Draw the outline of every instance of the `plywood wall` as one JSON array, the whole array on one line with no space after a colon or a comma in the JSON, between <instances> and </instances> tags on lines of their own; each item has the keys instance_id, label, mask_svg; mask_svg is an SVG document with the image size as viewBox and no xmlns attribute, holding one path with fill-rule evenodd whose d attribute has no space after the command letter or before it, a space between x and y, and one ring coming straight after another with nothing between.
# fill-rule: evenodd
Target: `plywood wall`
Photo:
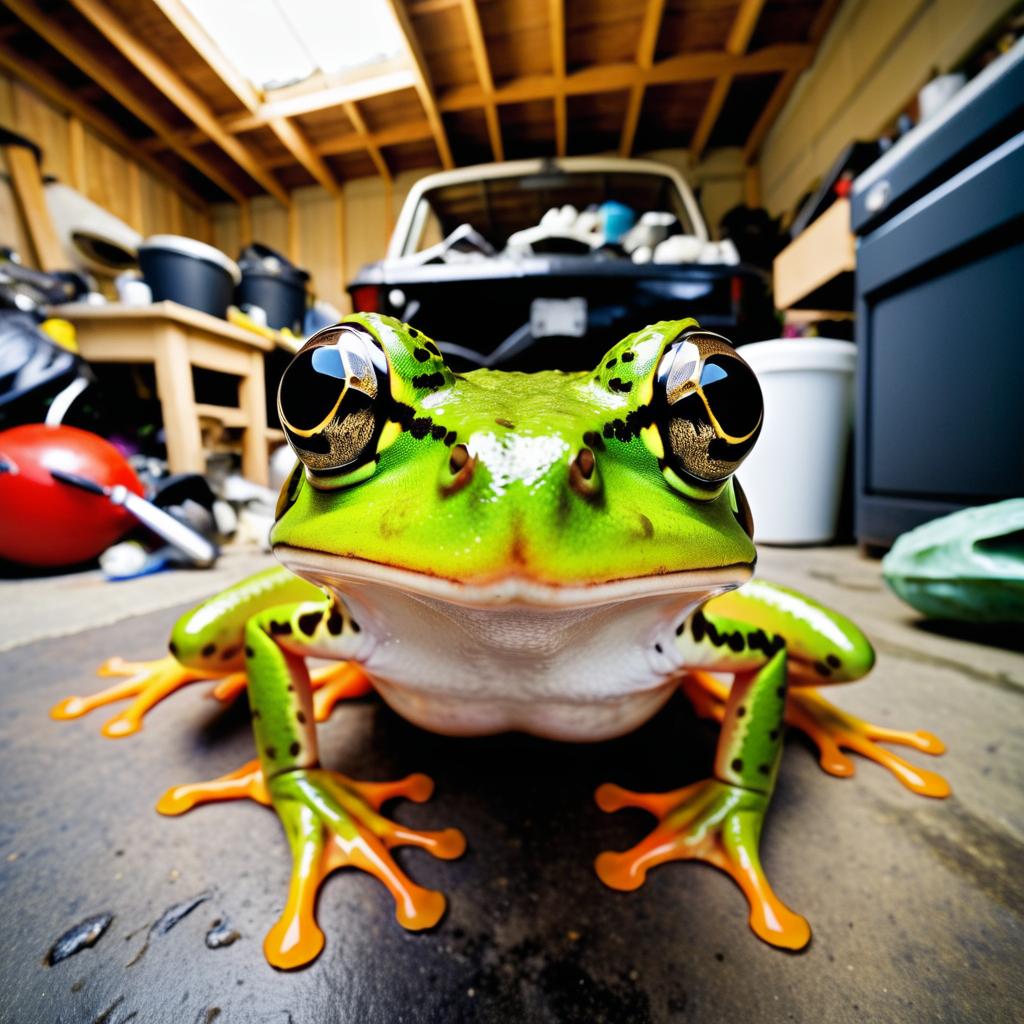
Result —
<instances>
[{"instance_id":1,"label":"plywood wall","mask_svg":"<svg viewBox=\"0 0 1024 1024\"><path fill-rule=\"evenodd\" d=\"M172 186L64 111L48 102L23 83L0 73L0 125L28 138L42 149L42 171L73 187L145 235L163 232L181 233L206 240L210 232L206 212L185 200ZM6 181L0 181L0 243L14 246L27 262L31 260L31 252Z\"/></svg>"},{"instance_id":2,"label":"plywood wall","mask_svg":"<svg viewBox=\"0 0 1024 1024\"><path fill-rule=\"evenodd\" d=\"M936 71L941 73L953 67L1013 4L1010 0L847 0L840 9L809 72L803 76L765 142L760 161L762 195L767 208L774 213L787 212L809 190L852 140L869 140L878 137Z\"/></svg>"}]
</instances>

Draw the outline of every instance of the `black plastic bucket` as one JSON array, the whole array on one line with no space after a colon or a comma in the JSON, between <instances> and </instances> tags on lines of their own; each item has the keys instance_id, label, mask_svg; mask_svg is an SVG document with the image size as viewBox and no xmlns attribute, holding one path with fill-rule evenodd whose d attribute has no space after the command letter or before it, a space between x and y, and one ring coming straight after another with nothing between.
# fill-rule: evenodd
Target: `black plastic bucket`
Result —
<instances>
[{"instance_id":1,"label":"black plastic bucket","mask_svg":"<svg viewBox=\"0 0 1024 1024\"><path fill-rule=\"evenodd\" d=\"M249 306L260 307L266 313L266 326L275 329L288 328L298 335L302 334L307 302L306 288L310 275L267 246L255 243L245 248L239 258L241 281L235 292L235 303L244 310Z\"/></svg>"},{"instance_id":2,"label":"black plastic bucket","mask_svg":"<svg viewBox=\"0 0 1024 1024\"><path fill-rule=\"evenodd\" d=\"M139 262L145 281L151 289L154 301L170 300L224 318L236 287L241 279L241 273L235 262L215 247L185 236L157 235L147 239L139 246Z\"/></svg>"}]
</instances>

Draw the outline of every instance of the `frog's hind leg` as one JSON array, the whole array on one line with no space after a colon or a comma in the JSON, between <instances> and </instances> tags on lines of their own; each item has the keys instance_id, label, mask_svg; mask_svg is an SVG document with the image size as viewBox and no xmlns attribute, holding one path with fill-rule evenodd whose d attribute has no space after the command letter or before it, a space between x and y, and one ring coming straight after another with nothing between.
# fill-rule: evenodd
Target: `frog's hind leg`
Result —
<instances>
[{"instance_id":1,"label":"frog's hind leg","mask_svg":"<svg viewBox=\"0 0 1024 1024\"><path fill-rule=\"evenodd\" d=\"M753 637L783 636L789 656L789 694L785 722L805 733L817 747L821 769L837 777L854 775L855 764L843 751L848 749L888 769L907 789L924 796L942 798L950 794L950 785L941 775L915 765L880 745L886 743L905 746L930 755L941 755L946 748L939 738L926 731L893 729L865 721L828 702L816 688L821 685L855 681L865 676L874 665L874 651L862 631L852 621L791 589L757 579L738 591L714 599L691 618L686 635L741 636L748 647ZM700 715L721 721L729 685L706 672L691 670L681 685ZM726 662L717 667L730 670Z\"/></svg>"},{"instance_id":2,"label":"frog's hind leg","mask_svg":"<svg viewBox=\"0 0 1024 1024\"><path fill-rule=\"evenodd\" d=\"M786 686L785 651L779 651L760 671L738 674L730 690L712 778L673 792L661 794L637 794L613 785L600 786L595 796L600 807L609 812L625 807L642 807L660 820L648 838L626 852L604 852L594 863L600 879L611 888L628 891L640 887L651 867L673 860L700 859L728 873L743 890L750 907L750 926L768 944L793 950L803 949L811 937L808 923L782 903L766 879L759 857L759 843L764 817L771 798L781 753Z\"/></svg>"}]
</instances>

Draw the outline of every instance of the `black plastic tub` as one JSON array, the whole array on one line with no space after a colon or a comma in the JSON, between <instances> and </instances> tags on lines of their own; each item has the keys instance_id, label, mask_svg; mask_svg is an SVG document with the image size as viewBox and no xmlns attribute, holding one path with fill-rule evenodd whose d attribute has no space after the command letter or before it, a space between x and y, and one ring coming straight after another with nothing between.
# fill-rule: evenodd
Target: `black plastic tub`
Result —
<instances>
[{"instance_id":1,"label":"black plastic tub","mask_svg":"<svg viewBox=\"0 0 1024 1024\"><path fill-rule=\"evenodd\" d=\"M297 334L302 335L307 301L306 289L310 275L267 246L255 243L245 248L240 256L241 281L236 290L235 303L246 312L249 305L261 308L266 315L266 326L275 329L287 328Z\"/></svg>"},{"instance_id":2,"label":"black plastic tub","mask_svg":"<svg viewBox=\"0 0 1024 1024\"><path fill-rule=\"evenodd\" d=\"M139 262L145 281L151 289L154 301L170 300L224 318L236 287L242 278L237 264L215 247L185 236L157 235L145 240L138 248Z\"/></svg>"}]
</instances>

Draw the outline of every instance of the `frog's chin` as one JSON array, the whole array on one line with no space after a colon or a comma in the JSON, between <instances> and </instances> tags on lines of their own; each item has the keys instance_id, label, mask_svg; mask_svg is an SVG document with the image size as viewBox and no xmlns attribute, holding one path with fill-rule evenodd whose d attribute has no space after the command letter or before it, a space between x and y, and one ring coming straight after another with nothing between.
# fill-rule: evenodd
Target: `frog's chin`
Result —
<instances>
[{"instance_id":1,"label":"frog's chin","mask_svg":"<svg viewBox=\"0 0 1024 1024\"><path fill-rule=\"evenodd\" d=\"M587 583L573 582L558 583L523 574L507 573L489 579L465 581L398 567L286 545L276 545L274 551L281 562L291 571L318 584L344 592L346 584L373 584L456 604L478 608L523 607L566 609L592 607L663 595L690 595L696 601L740 586L751 578L754 564L740 563L719 567L685 570Z\"/></svg>"}]
</instances>

